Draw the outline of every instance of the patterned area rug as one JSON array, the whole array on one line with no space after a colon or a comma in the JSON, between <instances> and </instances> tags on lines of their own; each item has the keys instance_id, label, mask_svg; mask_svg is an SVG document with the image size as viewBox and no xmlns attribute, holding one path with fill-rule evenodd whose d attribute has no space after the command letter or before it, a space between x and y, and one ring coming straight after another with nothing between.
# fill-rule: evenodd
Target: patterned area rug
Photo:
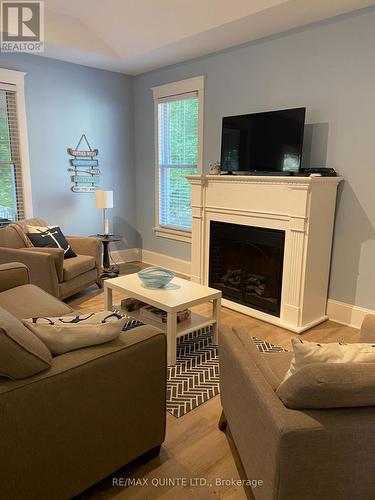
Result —
<instances>
[{"instance_id":1,"label":"patterned area rug","mask_svg":"<svg viewBox=\"0 0 375 500\"><path fill-rule=\"evenodd\" d=\"M210 326L192 332L177 339L177 364L168 367L167 400L167 411L178 419L210 399L219 394L219 362L217 345L213 344L213 339ZM259 350L263 352L281 352L286 350L281 347L276 346L268 342L252 337ZM125 326L124 332L143 324L135 320L130 320Z\"/></svg>"},{"instance_id":2,"label":"patterned area rug","mask_svg":"<svg viewBox=\"0 0 375 500\"><path fill-rule=\"evenodd\" d=\"M183 336L177 339L177 364L168 367L167 410L174 416L178 418L184 415L208 400L219 394L219 363L217 346L213 343L213 339L210 327L206 327Z\"/></svg>"}]
</instances>

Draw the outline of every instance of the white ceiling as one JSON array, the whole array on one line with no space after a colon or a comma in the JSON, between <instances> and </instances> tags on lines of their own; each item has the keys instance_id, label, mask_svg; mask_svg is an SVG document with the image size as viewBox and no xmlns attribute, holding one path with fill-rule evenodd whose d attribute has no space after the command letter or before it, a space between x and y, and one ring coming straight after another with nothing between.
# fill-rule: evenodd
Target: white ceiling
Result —
<instances>
[{"instance_id":1,"label":"white ceiling","mask_svg":"<svg viewBox=\"0 0 375 500\"><path fill-rule=\"evenodd\" d=\"M44 56L133 75L186 60L324 19L372 5L374 1L355 0L86 0L45 0L45 36L46 46Z\"/></svg>"}]
</instances>

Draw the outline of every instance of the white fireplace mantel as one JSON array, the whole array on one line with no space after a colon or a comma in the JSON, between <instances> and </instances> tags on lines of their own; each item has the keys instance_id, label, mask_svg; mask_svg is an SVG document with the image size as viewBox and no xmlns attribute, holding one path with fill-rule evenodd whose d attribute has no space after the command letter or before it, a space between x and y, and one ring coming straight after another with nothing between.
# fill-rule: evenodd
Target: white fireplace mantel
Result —
<instances>
[{"instance_id":1,"label":"white fireplace mantel","mask_svg":"<svg viewBox=\"0 0 375 500\"><path fill-rule=\"evenodd\" d=\"M326 310L328 283L337 187L342 177L211 176L187 176L192 186L192 253L191 280L208 285L210 222L215 221L281 230L285 231L285 240L280 318L228 300L223 299L223 305L244 313L299 333L327 319Z\"/></svg>"}]
</instances>

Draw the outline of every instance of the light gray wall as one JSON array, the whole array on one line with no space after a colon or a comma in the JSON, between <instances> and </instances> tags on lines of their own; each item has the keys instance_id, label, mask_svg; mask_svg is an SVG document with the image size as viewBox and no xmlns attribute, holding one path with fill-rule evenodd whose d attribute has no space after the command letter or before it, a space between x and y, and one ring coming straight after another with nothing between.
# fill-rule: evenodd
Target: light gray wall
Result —
<instances>
[{"instance_id":1,"label":"light gray wall","mask_svg":"<svg viewBox=\"0 0 375 500\"><path fill-rule=\"evenodd\" d=\"M115 231L127 237L128 247L139 246L135 223L135 174L133 154L133 115L132 78L128 76L81 66L36 56L20 54L0 54L0 67L27 72L25 83L26 103L34 215L45 218L50 223L58 223L66 234L95 234L102 229L102 211L95 208L94 193L77 194L70 191L71 183L67 169L70 157L66 152L67 147L75 147L82 133L86 134L91 146L100 149L98 158L101 171L101 188L114 190L114 208L111 212ZM127 247L123 241L117 248Z\"/></svg>"},{"instance_id":2,"label":"light gray wall","mask_svg":"<svg viewBox=\"0 0 375 500\"><path fill-rule=\"evenodd\" d=\"M333 166L346 179L339 191L330 288L330 298L375 309L375 195L375 126L375 10L371 8L316 25L189 62L142 75L136 78L134 85L135 109L135 148L137 192L137 226L146 249L185 259L190 257L190 245L154 237L152 229L154 224L154 159L152 86L198 75L206 75L204 130L204 164L219 158L221 129L221 118L226 115L301 106L307 106L306 150L305 164Z\"/></svg>"}]
</instances>

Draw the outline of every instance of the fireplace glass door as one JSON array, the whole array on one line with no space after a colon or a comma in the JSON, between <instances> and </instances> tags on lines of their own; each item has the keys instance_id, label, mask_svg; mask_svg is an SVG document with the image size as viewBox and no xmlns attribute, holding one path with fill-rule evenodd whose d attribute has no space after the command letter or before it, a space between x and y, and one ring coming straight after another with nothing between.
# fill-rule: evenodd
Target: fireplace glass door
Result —
<instances>
[{"instance_id":1,"label":"fireplace glass door","mask_svg":"<svg viewBox=\"0 0 375 500\"><path fill-rule=\"evenodd\" d=\"M276 316L280 316L281 293L285 235L284 231L211 221L210 226L209 279L209 286L221 290L224 298Z\"/></svg>"}]
</instances>

